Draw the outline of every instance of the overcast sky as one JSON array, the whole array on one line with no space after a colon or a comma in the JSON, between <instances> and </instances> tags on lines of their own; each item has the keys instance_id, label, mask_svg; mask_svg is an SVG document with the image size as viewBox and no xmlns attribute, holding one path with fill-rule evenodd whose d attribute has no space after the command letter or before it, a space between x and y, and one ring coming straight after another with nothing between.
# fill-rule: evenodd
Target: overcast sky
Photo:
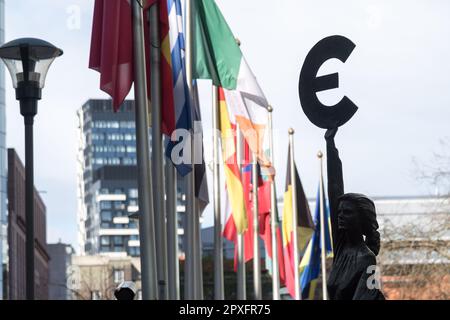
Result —
<instances>
[{"instance_id":1,"label":"overcast sky","mask_svg":"<svg viewBox=\"0 0 450 320\"><path fill-rule=\"evenodd\" d=\"M449 124L450 114L450 21L448 17L450 2L445 0L328 1L270 0L216 0L234 33L242 42L242 50L268 99L274 107L275 146L278 193L282 193L286 168L287 128L295 128L295 157L307 195L314 196L317 187L319 170L316 152L325 146L323 137L324 131L312 125L301 110L297 91L299 73L305 56L314 44L324 37L336 34L346 36L357 46L345 64L331 60L323 66L320 73L340 72L340 88L322 93L318 96L326 105L333 105L346 95L360 107L355 116L338 132L336 140L343 161L346 191L365 193L370 196L428 195L435 192L435 187L418 181L413 157L425 164L431 164L433 152L439 149L439 139L450 136ZM94 0L42 0L38 1L6 0L6 41L21 37L40 37L64 49L64 55L53 64L48 75L35 126L35 182L47 206L48 242L62 241L72 243L76 248L76 185L76 156L78 143L76 110L89 98L108 98L99 89L99 75L87 68ZM24 158L23 125L9 75L6 75L7 131L7 147L17 148L20 157ZM208 82L201 82L202 109L205 130L211 127L211 113L210 88ZM212 205L205 211L205 225L212 224ZM210 154L211 135L205 135L206 154Z\"/></svg>"}]
</instances>

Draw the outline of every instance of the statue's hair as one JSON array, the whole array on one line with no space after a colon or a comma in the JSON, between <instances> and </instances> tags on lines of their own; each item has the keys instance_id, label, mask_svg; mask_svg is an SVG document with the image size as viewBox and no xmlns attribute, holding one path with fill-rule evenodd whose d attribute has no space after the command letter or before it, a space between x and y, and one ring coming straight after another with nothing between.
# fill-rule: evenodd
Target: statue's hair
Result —
<instances>
[{"instance_id":1,"label":"statue's hair","mask_svg":"<svg viewBox=\"0 0 450 320\"><path fill-rule=\"evenodd\" d=\"M376 255L378 255L380 248L380 235L378 231L379 226L376 217L376 211L375 206L373 201L366 196L362 194L352 193L348 193L343 195L338 199L341 201L347 201L352 202L356 206L359 213L360 213L360 217L359 221L361 225L361 230L365 238L365 242L369 249Z\"/></svg>"}]
</instances>

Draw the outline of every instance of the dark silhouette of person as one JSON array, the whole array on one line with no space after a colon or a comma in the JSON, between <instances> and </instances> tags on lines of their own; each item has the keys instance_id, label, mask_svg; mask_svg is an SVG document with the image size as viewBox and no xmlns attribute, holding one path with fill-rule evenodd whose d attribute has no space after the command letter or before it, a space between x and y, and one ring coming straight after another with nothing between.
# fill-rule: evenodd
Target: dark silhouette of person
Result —
<instances>
[{"instance_id":1,"label":"dark silhouette of person","mask_svg":"<svg viewBox=\"0 0 450 320\"><path fill-rule=\"evenodd\" d=\"M328 193L330 205L334 258L332 266L327 283L328 292L330 300L384 300L384 296L375 281L374 275L376 263L376 257L380 248L380 237L376 215L375 206L372 200L361 194L351 193L344 194L344 189L342 165L334 140L337 128L327 130L325 136L327 148Z\"/></svg>"}]
</instances>

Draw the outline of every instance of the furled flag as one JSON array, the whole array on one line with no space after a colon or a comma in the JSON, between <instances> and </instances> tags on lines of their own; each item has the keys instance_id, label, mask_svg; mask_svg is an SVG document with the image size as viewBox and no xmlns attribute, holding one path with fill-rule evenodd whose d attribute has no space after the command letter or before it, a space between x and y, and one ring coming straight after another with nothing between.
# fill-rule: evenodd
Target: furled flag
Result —
<instances>
[{"instance_id":1,"label":"furled flag","mask_svg":"<svg viewBox=\"0 0 450 320\"><path fill-rule=\"evenodd\" d=\"M236 232L241 234L247 229L248 225L245 202L244 201L244 194L240 171L237 160L236 147L236 125L230 119L228 112L227 106L225 101L223 89L219 87L219 101L220 125L222 145L222 156L224 163L224 172L227 189L228 198L230 202L232 213L232 223L226 225L226 227L236 229ZM235 236L233 231L225 229L223 234L232 234L231 239L233 241Z\"/></svg>"},{"instance_id":2,"label":"furled flag","mask_svg":"<svg viewBox=\"0 0 450 320\"><path fill-rule=\"evenodd\" d=\"M267 113L268 103L252 72L244 58L233 34L216 4L214 0L193 0L192 4L193 34L193 77L199 79L211 79L214 85L224 88L225 96L230 112L234 117L239 125L248 144L253 153L257 154L258 160L264 169L273 169L263 151L263 144L267 123Z\"/></svg>"},{"instance_id":3,"label":"furled flag","mask_svg":"<svg viewBox=\"0 0 450 320\"><path fill-rule=\"evenodd\" d=\"M89 68L100 72L100 89L104 91L112 97L115 111L117 111L119 107L129 93L134 79L133 60L133 49L132 18L130 2L126 0L111 1L105 0L95 0L90 53Z\"/></svg>"},{"instance_id":4,"label":"furled flag","mask_svg":"<svg viewBox=\"0 0 450 320\"><path fill-rule=\"evenodd\" d=\"M296 214L297 220L298 247L299 251L297 254L303 252L310 239L314 229L314 224L311 215L307 199L301 183L295 163L294 162L294 167L296 186L296 194L293 195L290 157L292 150L288 149L288 159L286 183L286 187L284 197L284 203L282 223L283 235L284 254L286 274L286 286L291 296L295 298L295 289L294 268L299 267L300 266L295 266L293 236L294 227L293 222L293 214ZM293 212L292 202L294 195L297 200L297 213Z\"/></svg>"},{"instance_id":5,"label":"furled flag","mask_svg":"<svg viewBox=\"0 0 450 320\"><path fill-rule=\"evenodd\" d=\"M315 216L315 229L311 239L308 245L300 265L300 283L303 299L313 299L318 277L321 271L321 245L320 236L321 232L320 215L320 183L319 185L316 201ZM324 206L325 220L327 223L325 230L325 241L326 253L328 257L331 257L333 253L332 247L331 228L329 209L324 200Z\"/></svg>"},{"instance_id":6,"label":"furled flag","mask_svg":"<svg viewBox=\"0 0 450 320\"><path fill-rule=\"evenodd\" d=\"M273 257L272 236L271 223L270 208L269 210L269 214L265 214L261 217L265 220L260 222L260 232L264 240L266 252L267 252L266 263L267 268L272 275ZM284 260L283 249L283 245L281 233L281 226L279 222L277 206L275 206L275 218L277 222L276 233L276 239L278 262L278 267L280 280L280 284L285 284L286 280ZM268 191L264 190L264 193L268 192L268 196L270 197L270 185L269 186ZM269 199L269 207L270 205L270 198ZM261 197L261 193L259 196Z\"/></svg>"},{"instance_id":7,"label":"furled flag","mask_svg":"<svg viewBox=\"0 0 450 320\"><path fill-rule=\"evenodd\" d=\"M204 210L209 203L209 198L207 180L206 169L206 165L204 159L203 134L200 106L198 94L198 89L196 81L194 80L192 90L192 100L191 116L194 121L194 127L193 129L194 135L199 138L196 140L202 143L194 143L194 164L195 174L194 178L195 182L195 195L200 213L203 213ZM202 158L197 158L200 156Z\"/></svg>"},{"instance_id":8,"label":"furled flag","mask_svg":"<svg viewBox=\"0 0 450 320\"><path fill-rule=\"evenodd\" d=\"M169 21L170 27L169 31L171 51L172 71L173 82L174 102L176 125L176 129L192 130L192 122L189 95L186 79L185 62L185 41L183 28L182 9L181 0L167 0L169 13ZM191 165L187 163L181 162L174 165L181 176L187 175L191 170ZM183 144L187 141L176 142L169 139L166 149L166 157L173 160L172 152L177 144ZM177 156L183 158L183 147Z\"/></svg>"},{"instance_id":9,"label":"furled flag","mask_svg":"<svg viewBox=\"0 0 450 320\"><path fill-rule=\"evenodd\" d=\"M243 154L241 179L243 190L243 200L245 205L245 209L247 224L247 228L243 231L244 253L244 261L247 262L253 259L253 226L251 222L253 221L253 209L251 204L252 188L251 181L252 165L250 161L250 151L247 143L244 142L244 150ZM234 249L235 253L234 258L234 270L237 271L238 262L237 229L233 219L233 213L231 210L231 205L227 204L226 207L229 208L226 212L227 213L224 231L224 237L235 243ZM225 199L229 203L229 198L227 192ZM225 188L229 188L227 184Z\"/></svg>"},{"instance_id":10,"label":"furled flag","mask_svg":"<svg viewBox=\"0 0 450 320\"><path fill-rule=\"evenodd\" d=\"M132 11L130 0L95 0L89 66L100 73L100 88L112 97L114 110L117 111L129 92L134 80L133 31ZM167 7L167 0L148 0L143 4L145 12L152 4L159 2L159 9L161 48L161 73L162 95L161 111L162 119L161 125L163 133L170 136L175 128L175 123L171 66L169 37L168 33L169 29ZM150 47L148 14L143 14L146 18L144 24L146 56L147 80L148 88L150 87ZM148 95L151 100L149 88L148 89Z\"/></svg>"}]
</instances>

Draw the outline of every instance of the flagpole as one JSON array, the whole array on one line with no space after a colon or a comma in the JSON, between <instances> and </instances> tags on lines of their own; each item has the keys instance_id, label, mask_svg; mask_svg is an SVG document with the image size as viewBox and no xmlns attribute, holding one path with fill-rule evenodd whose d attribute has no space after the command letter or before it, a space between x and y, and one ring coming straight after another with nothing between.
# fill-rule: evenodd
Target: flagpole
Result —
<instances>
[{"instance_id":1,"label":"flagpole","mask_svg":"<svg viewBox=\"0 0 450 320\"><path fill-rule=\"evenodd\" d=\"M299 259L298 236L298 219L297 215L298 211L297 196L296 176L295 172L294 149L294 145L293 136L295 132L293 128L289 128L289 135L290 157L291 174L292 196L292 203L293 209L292 211L293 215L292 219L293 227L293 233L294 269L295 291L295 300L301 300L300 284L299 271Z\"/></svg>"},{"instance_id":2,"label":"flagpole","mask_svg":"<svg viewBox=\"0 0 450 320\"><path fill-rule=\"evenodd\" d=\"M203 268L202 263L202 254L201 231L201 227L199 210L196 208L196 222L194 226L195 230L194 232L196 248L195 246L195 258L196 286L196 300L203 300L203 276L202 272Z\"/></svg>"},{"instance_id":3,"label":"flagpole","mask_svg":"<svg viewBox=\"0 0 450 320\"><path fill-rule=\"evenodd\" d=\"M161 58L161 48L159 18L159 5L156 1L148 10L149 17L150 37L151 79L151 111L152 133L152 146L153 184L156 233L157 263L157 268L159 292L159 298L163 300L168 300L167 283L168 276L167 265L167 233L166 224L164 195L165 187L163 163L161 124L161 74L160 70Z\"/></svg>"},{"instance_id":4,"label":"flagpole","mask_svg":"<svg viewBox=\"0 0 450 320\"><path fill-rule=\"evenodd\" d=\"M246 300L246 274L245 257L245 253L244 234L238 233L237 237L238 255L237 278L237 300ZM236 132L237 136L236 138L237 144L236 153L239 171L242 176L242 170L243 148L243 138L238 123L236 127Z\"/></svg>"},{"instance_id":5,"label":"flagpole","mask_svg":"<svg viewBox=\"0 0 450 320\"><path fill-rule=\"evenodd\" d=\"M213 169L214 215L214 294L215 300L223 300L224 298L223 258L223 251L222 228L221 218L220 179L219 146L219 138L220 114L220 106L219 101L218 88L214 85L212 86L213 108Z\"/></svg>"},{"instance_id":6,"label":"flagpole","mask_svg":"<svg viewBox=\"0 0 450 320\"><path fill-rule=\"evenodd\" d=\"M323 300L328 300L327 288L327 284L326 257L325 233L324 201L323 186L323 155L321 151L318 152L318 157L320 160L320 218L320 233L321 253L322 275L322 286Z\"/></svg>"},{"instance_id":7,"label":"flagpole","mask_svg":"<svg viewBox=\"0 0 450 320\"><path fill-rule=\"evenodd\" d=\"M167 220L167 232L168 264L168 292L170 300L179 300L180 298L179 268L178 249L178 225L177 202L177 175L176 170L173 164L170 160L166 159L165 164L166 188L166 198Z\"/></svg>"},{"instance_id":8,"label":"flagpole","mask_svg":"<svg viewBox=\"0 0 450 320\"><path fill-rule=\"evenodd\" d=\"M258 176L257 157L256 153L253 153L252 158L252 171L253 199L253 269L254 291L254 300L262 300L261 275L261 262L259 246L259 216L258 193Z\"/></svg>"},{"instance_id":9,"label":"flagpole","mask_svg":"<svg viewBox=\"0 0 450 320\"><path fill-rule=\"evenodd\" d=\"M186 237L187 242L185 247L186 251L185 268L184 272L185 276L185 299L197 299L198 276L196 268L196 255L195 228L195 224L198 223L198 216L196 211L195 194L195 176L194 153L194 135L191 131L190 146L192 171L186 175L185 179L186 185ZM192 64L192 34L191 11L191 0L186 0L186 26L185 30L186 42L185 58L186 64L186 80L188 88L191 107L193 102L193 87Z\"/></svg>"},{"instance_id":10,"label":"flagpole","mask_svg":"<svg viewBox=\"0 0 450 320\"><path fill-rule=\"evenodd\" d=\"M142 296L144 300L151 300L158 299L157 280L154 218L152 188L151 182L152 176L150 165L150 160L148 128L148 114L147 81L145 71L145 56L143 22L143 12L140 4L136 1L132 1L133 16L134 70L135 77L134 82L135 96L136 128L137 162L138 167L139 217L140 250L141 272Z\"/></svg>"},{"instance_id":11,"label":"flagpole","mask_svg":"<svg viewBox=\"0 0 450 320\"><path fill-rule=\"evenodd\" d=\"M276 206L277 204L275 188L275 182L273 177L271 184L271 227L272 255L272 276L273 280L272 282L273 300L280 300L280 295L279 291L280 287L279 268L278 255L277 234L278 222L278 217L276 216L277 210ZM272 116L273 108L269 105L268 112L268 118L269 140L270 160L273 167L274 165L273 135Z\"/></svg>"}]
</instances>

